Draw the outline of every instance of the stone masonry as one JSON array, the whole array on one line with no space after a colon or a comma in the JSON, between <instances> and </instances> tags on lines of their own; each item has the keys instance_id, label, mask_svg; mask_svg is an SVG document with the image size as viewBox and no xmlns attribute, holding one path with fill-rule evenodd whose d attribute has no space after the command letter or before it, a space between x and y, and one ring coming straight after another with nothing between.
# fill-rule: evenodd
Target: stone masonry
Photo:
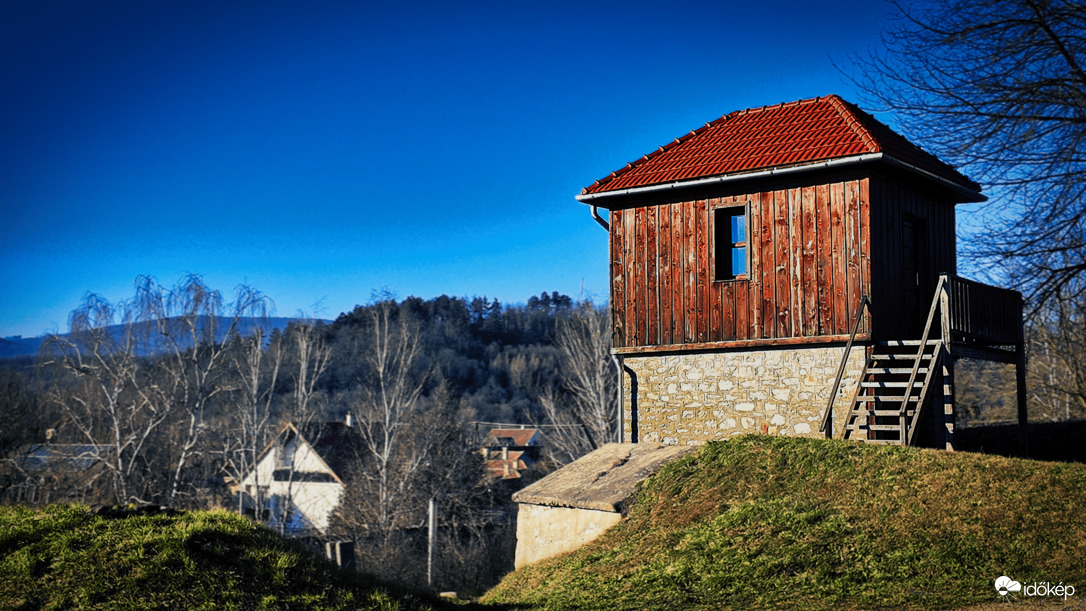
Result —
<instances>
[{"instance_id":1,"label":"stone masonry","mask_svg":"<svg viewBox=\"0 0 1086 611\"><path fill-rule=\"evenodd\" d=\"M818 428L845 347L804 346L781 349L627 357L624 364L636 374L637 412L631 412L631 380L626 379L623 441L631 442L631 423L637 424L637 442L677 445L694 445L742 434L757 433L790 436L823 437ZM851 350L834 408L834 436L838 437L864 364L864 347L855 345Z\"/></svg>"}]
</instances>

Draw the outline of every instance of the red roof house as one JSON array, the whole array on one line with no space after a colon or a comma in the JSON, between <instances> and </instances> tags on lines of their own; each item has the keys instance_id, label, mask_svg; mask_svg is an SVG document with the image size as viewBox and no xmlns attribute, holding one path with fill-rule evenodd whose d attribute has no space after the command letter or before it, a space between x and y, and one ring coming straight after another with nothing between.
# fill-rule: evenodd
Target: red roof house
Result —
<instances>
[{"instance_id":1,"label":"red roof house","mask_svg":"<svg viewBox=\"0 0 1086 611\"><path fill-rule=\"evenodd\" d=\"M845 406L854 393L884 413L892 398L872 394L859 382L873 379L867 363L874 349L881 369L890 369L887 342L915 342L938 335L946 353L954 340L983 357L1011 358L999 346L1018 345L1019 295L956 278L955 204L984 201L979 185L850 103L834 95L727 113L592 183L577 197L609 231L613 348L636 378L627 380L625 439L686 444L751 432L818 436L819 430L886 440L906 429L910 440L924 426L933 445L951 437L952 414L920 420L922 409L901 409L901 417L862 415L862 409L828 409L831 397L842 395ZM910 379L878 382L910 387L899 406L920 400L912 385L930 390L942 363L931 349ZM932 323L929 314L945 292L949 299ZM846 382L834 390L838 369ZM978 310L979 303L993 304L987 313Z\"/></svg>"}]
</instances>

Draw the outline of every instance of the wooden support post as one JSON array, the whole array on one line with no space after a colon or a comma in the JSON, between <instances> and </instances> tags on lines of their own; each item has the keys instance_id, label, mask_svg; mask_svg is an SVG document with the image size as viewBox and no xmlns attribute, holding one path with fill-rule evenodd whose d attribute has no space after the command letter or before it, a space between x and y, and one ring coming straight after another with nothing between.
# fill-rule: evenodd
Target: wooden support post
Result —
<instances>
[{"instance_id":1,"label":"wooden support post","mask_svg":"<svg viewBox=\"0 0 1086 611\"><path fill-rule=\"evenodd\" d=\"M943 343L943 355L939 360L942 366L942 380L943 388L942 399L943 407L941 416L944 439L944 446L947 451L955 451L955 424L954 369L954 360L951 327L950 309L951 305L947 286L946 275L943 274L939 298L941 313L941 331ZM936 414L936 420L940 419L940 415Z\"/></svg>"},{"instance_id":2,"label":"wooden support post","mask_svg":"<svg viewBox=\"0 0 1086 611\"><path fill-rule=\"evenodd\" d=\"M1016 392L1019 432L1019 450L1022 457L1029 457L1029 430L1026 385L1026 372L1027 360L1025 352L1025 342L1023 318L1023 304L1021 296L1017 294L1017 320L1018 326L1016 352Z\"/></svg>"},{"instance_id":3,"label":"wooden support post","mask_svg":"<svg viewBox=\"0 0 1086 611\"><path fill-rule=\"evenodd\" d=\"M943 388L942 399L943 405L942 416L945 450L954 452L956 448L955 439L955 421L954 372L954 357L948 350L941 359L942 365Z\"/></svg>"},{"instance_id":4,"label":"wooden support post","mask_svg":"<svg viewBox=\"0 0 1086 611\"><path fill-rule=\"evenodd\" d=\"M1026 398L1026 369L1027 361L1024 348L1024 343L1020 342L1016 348L1016 393L1018 417L1019 439L1019 452L1022 457L1029 457L1029 431L1028 414Z\"/></svg>"}]
</instances>

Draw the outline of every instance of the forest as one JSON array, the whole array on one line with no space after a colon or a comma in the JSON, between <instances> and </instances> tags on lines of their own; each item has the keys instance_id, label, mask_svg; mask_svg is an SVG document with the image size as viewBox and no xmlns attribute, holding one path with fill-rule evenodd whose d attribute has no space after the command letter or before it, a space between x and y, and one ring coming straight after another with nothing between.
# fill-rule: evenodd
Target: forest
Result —
<instances>
[{"instance_id":1,"label":"forest","mask_svg":"<svg viewBox=\"0 0 1086 611\"><path fill-rule=\"evenodd\" d=\"M32 504L69 501L96 506L156 505L180 508L238 507L229 484L241 481L288 422L300 427L353 417L355 436L346 491L325 538L357 541L357 564L362 570L414 584L425 583L425 528L429 500L436 501L441 539L435 571L442 588L482 588L512 567L514 512L509 496L518 486L615 438L616 372L610 355L606 312L592 302L547 291L514 306L480 297L397 298L389 291L375 292L367 302L329 322L300 317L283 329L266 333L253 321L269 315L271 301L251 287L238 287L231 301L192 274L167 288L148 277L137 278L134 298L117 304L89 293L70 316L70 333L47 338L37 359L11 360L0 366L0 450L4 459L0 493L5 501ZM479 448L492 423L533 425L542 428L541 460L518 481L487 478ZM83 448L82 456L66 468L39 470L26 454L38 444Z\"/></svg>"}]
</instances>

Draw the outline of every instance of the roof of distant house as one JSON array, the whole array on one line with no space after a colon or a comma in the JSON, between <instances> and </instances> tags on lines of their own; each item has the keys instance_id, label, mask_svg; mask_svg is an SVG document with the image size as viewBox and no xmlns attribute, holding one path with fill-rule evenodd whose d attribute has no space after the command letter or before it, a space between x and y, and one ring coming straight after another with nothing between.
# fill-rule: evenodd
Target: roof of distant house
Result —
<instances>
[{"instance_id":1,"label":"roof of distant house","mask_svg":"<svg viewBox=\"0 0 1086 611\"><path fill-rule=\"evenodd\" d=\"M962 201L983 201L979 185L931 154L918 147L867 113L836 95L831 95L729 113L635 161L586 187L578 199L589 200L606 195L618 195L659 186L683 186L702 179L731 176L737 177L776 168L804 168L837 160L884 161L927 175L956 189Z\"/></svg>"},{"instance_id":2,"label":"roof of distant house","mask_svg":"<svg viewBox=\"0 0 1086 611\"><path fill-rule=\"evenodd\" d=\"M490 431L483 443L488 446L515 447L523 447L533 445L538 434L538 430L533 428L495 428Z\"/></svg>"}]
</instances>

